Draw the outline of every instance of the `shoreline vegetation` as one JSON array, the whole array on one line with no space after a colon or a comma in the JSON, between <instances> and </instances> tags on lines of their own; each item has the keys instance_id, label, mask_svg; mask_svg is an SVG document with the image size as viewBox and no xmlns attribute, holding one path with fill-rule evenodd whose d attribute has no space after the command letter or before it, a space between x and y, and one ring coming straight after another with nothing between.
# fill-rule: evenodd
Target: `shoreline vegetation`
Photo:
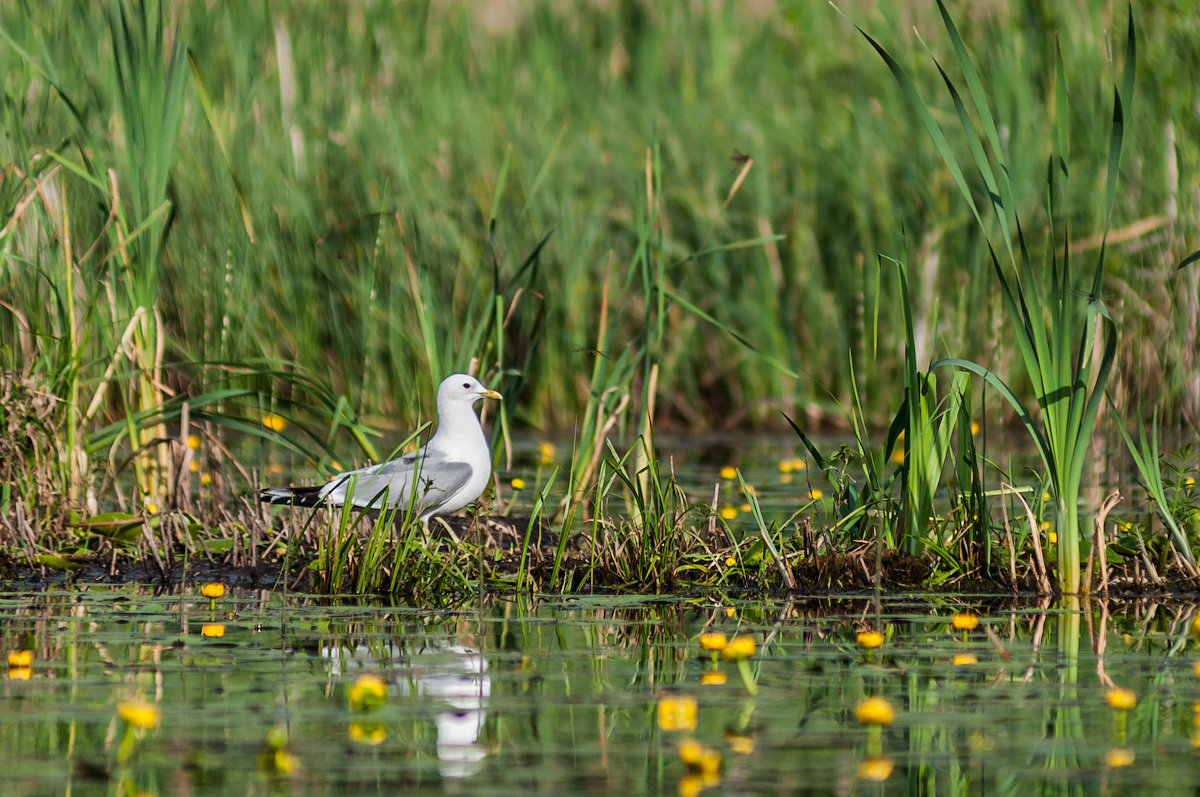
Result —
<instances>
[{"instance_id":1,"label":"shoreline vegetation","mask_svg":"<svg viewBox=\"0 0 1200 797\"><path fill-rule=\"evenodd\" d=\"M527 2L272 7L119 1L5 5L0 17L0 567L5 575L60 572L71 578L176 577L194 567L272 574L325 593L383 593L424 604L474 589L819 592L871 588L1055 593L1194 592L1199 588L1200 496L1194 446L1162 451L1162 440L1193 439L1200 416L1200 153L1183 143L1200 139L1192 75L1200 73L1200 22L1185 10L1086 3L1064 10L940 3L890 16L874 6ZM325 478L357 461L377 462L420 441L394 436L432 413L430 384L466 369L507 396L488 424L499 469L514 476L468 516L426 528L408 516L268 512L252 495L281 472ZM778 431L798 449L795 511L764 509L748 472L732 466L719 479L750 523L731 524L720 499L685 492L660 435ZM568 430L556 453L521 454L513 441ZM1013 465L1012 434L1037 457L1036 468ZM850 441L831 451L816 433L834 427Z\"/></svg>"}]
</instances>

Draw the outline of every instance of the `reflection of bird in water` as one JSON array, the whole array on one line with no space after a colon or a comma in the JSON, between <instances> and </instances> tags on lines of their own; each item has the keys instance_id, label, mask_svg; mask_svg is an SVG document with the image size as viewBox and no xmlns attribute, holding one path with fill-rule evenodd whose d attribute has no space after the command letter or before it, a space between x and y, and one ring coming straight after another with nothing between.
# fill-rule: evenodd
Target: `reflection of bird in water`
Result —
<instances>
[{"instance_id":1,"label":"reflection of bird in water","mask_svg":"<svg viewBox=\"0 0 1200 797\"><path fill-rule=\"evenodd\" d=\"M440 773L446 778L463 778L477 773L488 751L478 741L485 718L491 683L486 660L478 650L453 642L443 645L424 644L408 652L394 643L372 648L361 644L353 649L338 647L322 647L321 656L329 661L329 671L333 676L364 671L377 671L400 696L421 696L433 698L448 704L449 709L438 712L434 719L437 739L436 744Z\"/></svg>"}]
</instances>

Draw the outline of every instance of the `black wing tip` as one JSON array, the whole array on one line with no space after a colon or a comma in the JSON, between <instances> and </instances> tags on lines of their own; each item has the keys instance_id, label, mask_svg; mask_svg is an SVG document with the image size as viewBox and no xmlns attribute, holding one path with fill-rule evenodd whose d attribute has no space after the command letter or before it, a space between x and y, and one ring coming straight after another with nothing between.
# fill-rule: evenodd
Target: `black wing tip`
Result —
<instances>
[{"instance_id":1,"label":"black wing tip","mask_svg":"<svg viewBox=\"0 0 1200 797\"><path fill-rule=\"evenodd\" d=\"M313 487L276 487L263 489L258 492L258 501L265 503L275 505L316 506L324 501L320 495L321 486Z\"/></svg>"}]
</instances>

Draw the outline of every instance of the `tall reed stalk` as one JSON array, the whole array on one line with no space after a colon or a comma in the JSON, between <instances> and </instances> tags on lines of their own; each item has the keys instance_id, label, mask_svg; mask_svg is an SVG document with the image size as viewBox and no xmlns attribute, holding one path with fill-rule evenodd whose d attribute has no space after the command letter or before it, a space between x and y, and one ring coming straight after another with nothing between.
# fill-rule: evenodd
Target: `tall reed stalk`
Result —
<instances>
[{"instance_id":1,"label":"tall reed stalk","mask_svg":"<svg viewBox=\"0 0 1200 797\"><path fill-rule=\"evenodd\" d=\"M1133 91L1136 57L1136 41L1131 8L1126 39L1126 60L1120 87L1114 87L1103 219L1104 235L1087 282L1073 272L1070 230L1057 219L1056 206L1069 176L1069 95L1061 48L1056 50L1056 139L1048 170L1046 212L1050 230L1045 264L1034 263L1018 215L1018 202L1011 180L1011 167L982 82L950 13L941 0L937 4L953 47L966 94L934 58L952 101L971 158L962 161L947 139L933 111L897 61L872 37L862 32L888 66L940 154L985 239L1015 340L1040 413L1036 417L1004 379L982 364L950 357L934 365L958 368L979 375L1013 406L1032 438L1049 475L1056 504L1058 536L1058 588L1067 594L1079 593L1081 576L1079 510L1081 473L1104 390L1111 373L1117 347L1117 329L1100 299L1108 234L1110 228L1126 118ZM976 198L979 190L966 176L972 168L988 201L982 208ZM984 216L990 206L991 222Z\"/></svg>"}]
</instances>

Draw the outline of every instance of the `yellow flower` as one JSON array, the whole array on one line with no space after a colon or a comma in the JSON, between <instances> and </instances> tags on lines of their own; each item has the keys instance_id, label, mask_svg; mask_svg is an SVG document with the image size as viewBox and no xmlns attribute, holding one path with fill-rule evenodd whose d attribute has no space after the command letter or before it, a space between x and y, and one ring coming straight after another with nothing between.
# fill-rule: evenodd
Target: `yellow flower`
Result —
<instances>
[{"instance_id":1,"label":"yellow flower","mask_svg":"<svg viewBox=\"0 0 1200 797\"><path fill-rule=\"evenodd\" d=\"M978 617L973 612L967 611L954 614L952 618L952 625L956 630L965 631L970 631L975 629L978 624Z\"/></svg>"},{"instance_id":2,"label":"yellow flower","mask_svg":"<svg viewBox=\"0 0 1200 797\"><path fill-rule=\"evenodd\" d=\"M204 624L201 628L201 635L212 638L218 638L223 637L225 630L225 626L220 623L214 623L210 624Z\"/></svg>"},{"instance_id":3,"label":"yellow flower","mask_svg":"<svg viewBox=\"0 0 1200 797\"><path fill-rule=\"evenodd\" d=\"M754 654L756 647L756 643L754 637L749 635L741 635L729 640L722 652L724 658L730 660L746 659Z\"/></svg>"},{"instance_id":4,"label":"yellow flower","mask_svg":"<svg viewBox=\"0 0 1200 797\"><path fill-rule=\"evenodd\" d=\"M741 512L747 512L751 511L751 507L749 503L742 503L738 507Z\"/></svg>"},{"instance_id":5,"label":"yellow flower","mask_svg":"<svg viewBox=\"0 0 1200 797\"><path fill-rule=\"evenodd\" d=\"M1137 697L1135 692L1131 689L1120 687L1113 687L1107 691L1105 697L1108 704L1111 708L1120 711L1130 710L1136 707L1137 703Z\"/></svg>"},{"instance_id":6,"label":"yellow flower","mask_svg":"<svg viewBox=\"0 0 1200 797\"><path fill-rule=\"evenodd\" d=\"M736 614L736 609L731 606L725 608L725 612L728 617L734 617Z\"/></svg>"},{"instance_id":7,"label":"yellow flower","mask_svg":"<svg viewBox=\"0 0 1200 797\"><path fill-rule=\"evenodd\" d=\"M1197 660L1193 666L1194 671L1197 677L1200 678L1200 660Z\"/></svg>"},{"instance_id":8,"label":"yellow flower","mask_svg":"<svg viewBox=\"0 0 1200 797\"><path fill-rule=\"evenodd\" d=\"M1183 482L1183 486L1186 488L1192 488L1195 484L1195 479L1192 477L1186 477Z\"/></svg>"},{"instance_id":9,"label":"yellow flower","mask_svg":"<svg viewBox=\"0 0 1200 797\"><path fill-rule=\"evenodd\" d=\"M357 711L366 711L379 707L385 701L387 694L387 683L377 675L370 673L364 673L358 677L348 690L348 695L351 708Z\"/></svg>"},{"instance_id":10,"label":"yellow flower","mask_svg":"<svg viewBox=\"0 0 1200 797\"><path fill-rule=\"evenodd\" d=\"M728 641L726 635L722 632L707 632L700 635L699 640L701 646L704 650L713 651L719 651L725 648Z\"/></svg>"},{"instance_id":11,"label":"yellow flower","mask_svg":"<svg viewBox=\"0 0 1200 797\"><path fill-rule=\"evenodd\" d=\"M732 752L742 755L748 755L754 752L755 746L755 739L751 736L731 731L727 731L723 737L729 746Z\"/></svg>"},{"instance_id":12,"label":"yellow flower","mask_svg":"<svg viewBox=\"0 0 1200 797\"><path fill-rule=\"evenodd\" d=\"M889 725L894 721L895 711L891 704L885 697L876 696L865 699L856 706L856 716L860 723L873 725Z\"/></svg>"},{"instance_id":13,"label":"yellow flower","mask_svg":"<svg viewBox=\"0 0 1200 797\"><path fill-rule=\"evenodd\" d=\"M158 724L160 717L160 709L155 705L139 698L118 702L118 714L130 727L141 730L152 728Z\"/></svg>"},{"instance_id":14,"label":"yellow flower","mask_svg":"<svg viewBox=\"0 0 1200 797\"><path fill-rule=\"evenodd\" d=\"M725 565L727 568L731 568L737 565L737 561L734 557L730 556L725 559Z\"/></svg>"},{"instance_id":15,"label":"yellow flower","mask_svg":"<svg viewBox=\"0 0 1200 797\"><path fill-rule=\"evenodd\" d=\"M692 731L696 727L698 708L696 699L688 695L665 695L660 698L657 708L657 718L659 727L665 731Z\"/></svg>"},{"instance_id":16,"label":"yellow flower","mask_svg":"<svg viewBox=\"0 0 1200 797\"><path fill-rule=\"evenodd\" d=\"M19 666L11 666L7 673L7 677L11 680L30 680L32 673L31 669L29 667Z\"/></svg>"},{"instance_id":17,"label":"yellow flower","mask_svg":"<svg viewBox=\"0 0 1200 797\"><path fill-rule=\"evenodd\" d=\"M976 656L970 653L957 653L952 656L951 663L956 666L973 665L977 663L977 659Z\"/></svg>"},{"instance_id":18,"label":"yellow flower","mask_svg":"<svg viewBox=\"0 0 1200 797\"><path fill-rule=\"evenodd\" d=\"M735 468L731 466L726 466L720 469L720 478L727 480L731 480L736 478L737 472Z\"/></svg>"},{"instance_id":19,"label":"yellow flower","mask_svg":"<svg viewBox=\"0 0 1200 797\"><path fill-rule=\"evenodd\" d=\"M1048 534L1047 538L1049 544L1053 545L1057 544L1057 535L1056 531L1051 530Z\"/></svg>"},{"instance_id":20,"label":"yellow flower","mask_svg":"<svg viewBox=\"0 0 1200 797\"><path fill-rule=\"evenodd\" d=\"M791 473L783 473L780 477L780 483L785 484L789 484L793 481L793 477Z\"/></svg>"},{"instance_id":21,"label":"yellow flower","mask_svg":"<svg viewBox=\"0 0 1200 797\"><path fill-rule=\"evenodd\" d=\"M299 761L296 756L284 749L280 748L275 750L273 755L272 762L275 770L282 774L292 774L298 767Z\"/></svg>"},{"instance_id":22,"label":"yellow flower","mask_svg":"<svg viewBox=\"0 0 1200 797\"><path fill-rule=\"evenodd\" d=\"M204 584L201 588L201 594L205 597L212 599L220 598L225 594L226 588L224 584L220 582L211 582Z\"/></svg>"},{"instance_id":23,"label":"yellow flower","mask_svg":"<svg viewBox=\"0 0 1200 797\"><path fill-rule=\"evenodd\" d=\"M373 723L351 722L349 728L349 735L353 741L373 746L377 746L386 740L387 734L385 727L380 723Z\"/></svg>"},{"instance_id":24,"label":"yellow flower","mask_svg":"<svg viewBox=\"0 0 1200 797\"><path fill-rule=\"evenodd\" d=\"M23 667L27 668L31 666L33 659L33 654L32 650L24 649L26 650L15 650L8 653L7 661L10 667Z\"/></svg>"},{"instance_id":25,"label":"yellow flower","mask_svg":"<svg viewBox=\"0 0 1200 797\"><path fill-rule=\"evenodd\" d=\"M823 497L823 492L819 489L811 489L808 494L809 499L814 501L819 500Z\"/></svg>"},{"instance_id":26,"label":"yellow flower","mask_svg":"<svg viewBox=\"0 0 1200 797\"><path fill-rule=\"evenodd\" d=\"M1190 624L1190 632L1194 637L1200 638L1200 614L1197 614Z\"/></svg>"},{"instance_id":27,"label":"yellow flower","mask_svg":"<svg viewBox=\"0 0 1200 797\"><path fill-rule=\"evenodd\" d=\"M200 475L200 483L205 486L210 485L212 481L212 477L210 473L205 472Z\"/></svg>"},{"instance_id":28,"label":"yellow flower","mask_svg":"<svg viewBox=\"0 0 1200 797\"><path fill-rule=\"evenodd\" d=\"M720 514L723 519L730 520L736 518L738 514L737 508L730 506L725 506L720 509Z\"/></svg>"},{"instance_id":29,"label":"yellow flower","mask_svg":"<svg viewBox=\"0 0 1200 797\"><path fill-rule=\"evenodd\" d=\"M146 503L145 508L146 512L151 515L157 514L158 508L156 504L152 503Z\"/></svg>"},{"instance_id":30,"label":"yellow flower","mask_svg":"<svg viewBox=\"0 0 1200 797\"><path fill-rule=\"evenodd\" d=\"M262 424L269 429L277 433L282 432L287 426L287 419L272 413L267 413L262 418Z\"/></svg>"},{"instance_id":31,"label":"yellow flower","mask_svg":"<svg viewBox=\"0 0 1200 797\"><path fill-rule=\"evenodd\" d=\"M187 447L191 449L197 449L201 446L201 441L198 436L190 433L187 437L186 442Z\"/></svg>"},{"instance_id":32,"label":"yellow flower","mask_svg":"<svg viewBox=\"0 0 1200 797\"><path fill-rule=\"evenodd\" d=\"M863 649L870 650L878 647L884 643L884 635L878 631L870 630L857 633L856 638L856 644Z\"/></svg>"},{"instance_id":33,"label":"yellow flower","mask_svg":"<svg viewBox=\"0 0 1200 797\"><path fill-rule=\"evenodd\" d=\"M972 436L978 434L980 427L978 423L972 420L970 426Z\"/></svg>"},{"instance_id":34,"label":"yellow flower","mask_svg":"<svg viewBox=\"0 0 1200 797\"><path fill-rule=\"evenodd\" d=\"M511 486L513 490L518 491L522 490L526 487L526 482L520 477L512 479Z\"/></svg>"},{"instance_id":35,"label":"yellow flower","mask_svg":"<svg viewBox=\"0 0 1200 797\"><path fill-rule=\"evenodd\" d=\"M552 464L555 460L556 447L552 443L545 441L539 441L538 446L539 462L544 465Z\"/></svg>"},{"instance_id":36,"label":"yellow flower","mask_svg":"<svg viewBox=\"0 0 1200 797\"><path fill-rule=\"evenodd\" d=\"M716 671L706 671L701 674L700 681L701 685L710 686L718 686L726 684L727 679L725 672Z\"/></svg>"},{"instance_id":37,"label":"yellow flower","mask_svg":"<svg viewBox=\"0 0 1200 797\"><path fill-rule=\"evenodd\" d=\"M1111 768L1127 767L1133 764L1135 760L1135 752L1126 748L1111 748L1105 755L1105 765Z\"/></svg>"},{"instance_id":38,"label":"yellow flower","mask_svg":"<svg viewBox=\"0 0 1200 797\"><path fill-rule=\"evenodd\" d=\"M883 756L871 756L860 761L856 769L857 778L873 782L884 782L889 778L895 768L893 759Z\"/></svg>"},{"instance_id":39,"label":"yellow flower","mask_svg":"<svg viewBox=\"0 0 1200 797\"><path fill-rule=\"evenodd\" d=\"M189 472L196 473L200 471L200 463L194 459L189 462Z\"/></svg>"}]
</instances>

